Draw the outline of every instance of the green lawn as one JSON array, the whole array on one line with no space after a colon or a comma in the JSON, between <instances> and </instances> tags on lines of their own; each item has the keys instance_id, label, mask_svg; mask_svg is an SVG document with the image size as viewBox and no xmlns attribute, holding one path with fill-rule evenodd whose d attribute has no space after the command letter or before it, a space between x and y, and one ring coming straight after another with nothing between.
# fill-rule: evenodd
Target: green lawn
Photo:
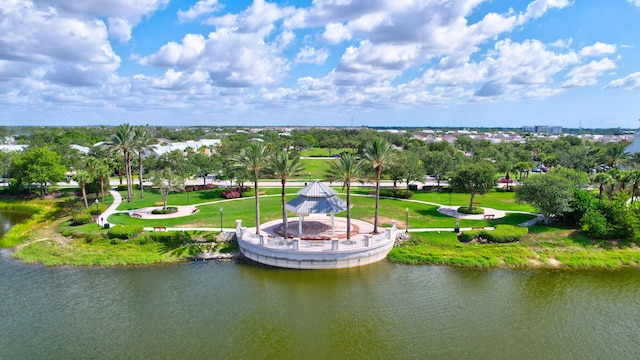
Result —
<instances>
[{"instance_id":1,"label":"green lawn","mask_svg":"<svg viewBox=\"0 0 640 360\"><path fill-rule=\"evenodd\" d=\"M621 266L638 266L640 262L640 251L638 240L608 241L588 239L581 231L562 227L542 226L529 227L530 232L520 243L498 244L460 243L455 234L450 232L434 233L412 233L409 241L391 251L388 257L390 261L409 264L453 265L467 267L492 267L496 266L519 267L554 267L559 266L571 268L615 268Z\"/></svg>"},{"instance_id":2,"label":"green lawn","mask_svg":"<svg viewBox=\"0 0 640 360\"><path fill-rule=\"evenodd\" d=\"M300 176L295 179L310 180L310 181L325 179L327 178L327 174L330 168L330 163L337 161L334 159L301 159L300 162L303 166L303 170Z\"/></svg>"},{"instance_id":3,"label":"green lawn","mask_svg":"<svg viewBox=\"0 0 640 360\"><path fill-rule=\"evenodd\" d=\"M451 265L467 267L494 267L503 263L510 267L521 267L530 265L530 260L537 256L526 247L520 244L499 244L483 245L476 243L463 244L459 242L455 233L430 233L412 234L410 242L402 246L392 249L388 256L389 261L410 264L420 264Z\"/></svg>"},{"instance_id":4,"label":"green lawn","mask_svg":"<svg viewBox=\"0 0 640 360\"><path fill-rule=\"evenodd\" d=\"M474 198L474 202L479 202L481 207L487 207L502 210L535 212L534 208L528 204L524 203L517 203L515 200L515 193L511 192L498 192L492 191L484 195L476 195ZM443 205L464 206L469 206L470 194L455 193L421 192L415 192L412 199L436 203Z\"/></svg>"},{"instance_id":5,"label":"green lawn","mask_svg":"<svg viewBox=\"0 0 640 360\"><path fill-rule=\"evenodd\" d=\"M331 149L331 152L329 152L329 149L323 148L313 147L313 148L306 150L302 151L301 154L302 157L328 157L334 154L340 154L345 152L349 152L353 151L349 148Z\"/></svg>"},{"instance_id":6,"label":"green lawn","mask_svg":"<svg viewBox=\"0 0 640 360\"><path fill-rule=\"evenodd\" d=\"M220 227L220 216L219 209L223 208L223 228L235 227L235 219L241 219L244 226L250 227L255 226L254 198L244 198L231 201L199 206L200 211L187 217L158 220L146 220L133 218L126 214L116 214L108 218L110 222L116 224L129 224L142 225L146 227L160 225L171 227ZM392 199L381 199L379 221L382 226L390 226L393 219L398 220L398 226L405 228L405 208L409 208L409 225L413 228L438 228L442 227L451 228L455 227L455 219L437 212L436 206ZM374 215L375 201L373 197L352 196L352 217L372 222ZM460 227L483 226L493 226L497 224L506 224L517 225L532 218L532 215L520 214L508 214L505 218L493 220L460 220ZM281 201L279 196L261 196L260 201L261 223L281 218ZM154 201L151 192L146 192L145 199L137 199L130 203L121 205L119 209L134 209L153 205ZM223 199L212 195L216 190L191 193L192 205L198 197L208 201L219 201ZM181 205L186 204L184 193L170 194L169 203L173 205ZM297 188L287 188L287 201L296 196ZM278 194L281 190L277 188L268 188L266 194ZM337 216L346 216L345 211ZM199 193L211 193L208 195L201 194L194 196ZM159 195L154 194L159 201ZM339 195L344 199L344 194Z\"/></svg>"}]
</instances>

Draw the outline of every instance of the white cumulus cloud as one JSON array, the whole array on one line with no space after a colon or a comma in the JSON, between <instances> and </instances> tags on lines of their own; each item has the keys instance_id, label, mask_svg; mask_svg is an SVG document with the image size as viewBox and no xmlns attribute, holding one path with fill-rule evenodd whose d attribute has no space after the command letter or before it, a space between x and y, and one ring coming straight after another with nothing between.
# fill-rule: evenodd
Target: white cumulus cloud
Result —
<instances>
[{"instance_id":1,"label":"white cumulus cloud","mask_svg":"<svg viewBox=\"0 0 640 360\"><path fill-rule=\"evenodd\" d=\"M599 56L611 54L616 52L616 46L614 45L604 43L600 42L597 42L593 45L584 47L579 54L586 57L593 56Z\"/></svg>"}]
</instances>

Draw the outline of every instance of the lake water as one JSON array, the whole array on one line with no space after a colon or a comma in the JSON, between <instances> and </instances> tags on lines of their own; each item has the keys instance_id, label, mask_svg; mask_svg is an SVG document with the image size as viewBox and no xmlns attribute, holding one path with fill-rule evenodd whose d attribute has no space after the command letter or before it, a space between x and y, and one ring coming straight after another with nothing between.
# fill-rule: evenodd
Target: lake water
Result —
<instances>
[{"instance_id":1,"label":"lake water","mask_svg":"<svg viewBox=\"0 0 640 360\"><path fill-rule=\"evenodd\" d=\"M233 262L197 262L163 266L128 268L82 268L27 266L11 259L5 250L0 257L0 359L314 359L640 359L640 269L628 269L612 271L474 270L445 267L395 265L383 262L360 268L330 271L300 271L268 268Z\"/></svg>"}]
</instances>

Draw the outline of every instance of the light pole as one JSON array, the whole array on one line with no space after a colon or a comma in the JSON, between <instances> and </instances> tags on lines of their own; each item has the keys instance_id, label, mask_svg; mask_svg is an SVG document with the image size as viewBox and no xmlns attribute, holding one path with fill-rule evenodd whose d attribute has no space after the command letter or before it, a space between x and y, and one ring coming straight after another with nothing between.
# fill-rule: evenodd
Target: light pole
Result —
<instances>
[{"instance_id":1,"label":"light pole","mask_svg":"<svg viewBox=\"0 0 640 360\"><path fill-rule=\"evenodd\" d=\"M409 225L409 211L408 206L405 210L406 214L406 228L405 233L408 233Z\"/></svg>"},{"instance_id":2,"label":"light pole","mask_svg":"<svg viewBox=\"0 0 640 360\"><path fill-rule=\"evenodd\" d=\"M223 208L219 208L220 216L220 230L222 233L223 229Z\"/></svg>"},{"instance_id":3,"label":"light pole","mask_svg":"<svg viewBox=\"0 0 640 360\"><path fill-rule=\"evenodd\" d=\"M99 200L96 198L95 202L96 206L96 217L98 221L98 225L100 226L99 207L98 209L99 204Z\"/></svg>"}]
</instances>

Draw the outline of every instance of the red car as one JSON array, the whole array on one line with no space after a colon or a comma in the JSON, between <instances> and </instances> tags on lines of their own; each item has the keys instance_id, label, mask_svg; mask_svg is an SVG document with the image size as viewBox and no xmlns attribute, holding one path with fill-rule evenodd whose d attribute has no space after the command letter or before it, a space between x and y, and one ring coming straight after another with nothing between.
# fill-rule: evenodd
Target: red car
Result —
<instances>
[{"instance_id":1,"label":"red car","mask_svg":"<svg viewBox=\"0 0 640 360\"><path fill-rule=\"evenodd\" d=\"M510 178L508 181L507 180L507 179L503 177L504 178L502 178L498 181L501 183L505 183L506 185L507 181L509 184L510 182L510 184L514 182L514 180Z\"/></svg>"}]
</instances>

